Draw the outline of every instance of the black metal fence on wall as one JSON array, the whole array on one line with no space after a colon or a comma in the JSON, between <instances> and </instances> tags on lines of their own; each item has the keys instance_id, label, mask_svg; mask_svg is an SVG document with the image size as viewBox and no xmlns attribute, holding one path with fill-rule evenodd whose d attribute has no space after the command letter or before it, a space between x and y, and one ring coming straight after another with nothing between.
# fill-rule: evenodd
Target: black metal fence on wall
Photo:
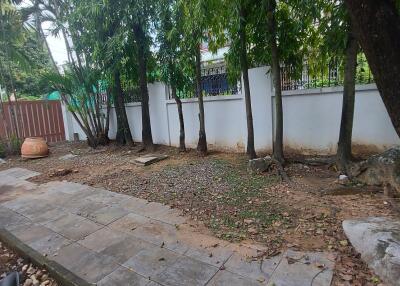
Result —
<instances>
[{"instance_id":1,"label":"black metal fence on wall","mask_svg":"<svg viewBox=\"0 0 400 286\"><path fill-rule=\"evenodd\" d=\"M281 85L283 91L329 87L342 86L344 78L344 67L343 62L333 61L319 67L311 67L307 64L305 64L301 73L296 75L295 70L289 66L285 66L281 67ZM371 71L364 55L360 55L357 60L356 80L356 84L366 84L373 83L374 81Z\"/></svg>"},{"instance_id":2,"label":"black metal fence on wall","mask_svg":"<svg viewBox=\"0 0 400 286\"><path fill-rule=\"evenodd\" d=\"M225 62L214 64L210 64L202 67L201 72L201 85L203 96L207 97L212 96L225 96L236 95L241 92L241 83L239 80L237 83L233 84L229 81L227 68ZM186 90L178 90L177 93L178 97L182 99L189 98L196 98L197 96L194 91L196 86L193 83L193 88ZM172 96L169 91L168 99L172 99Z\"/></svg>"}]
</instances>

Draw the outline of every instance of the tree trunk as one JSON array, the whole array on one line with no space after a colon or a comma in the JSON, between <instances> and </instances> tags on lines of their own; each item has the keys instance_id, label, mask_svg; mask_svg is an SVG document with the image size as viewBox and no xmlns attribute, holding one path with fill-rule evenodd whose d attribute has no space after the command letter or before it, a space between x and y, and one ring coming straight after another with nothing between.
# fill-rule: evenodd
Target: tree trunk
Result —
<instances>
[{"instance_id":1,"label":"tree trunk","mask_svg":"<svg viewBox=\"0 0 400 286\"><path fill-rule=\"evenodd\" d=\"M133 145L133 141L128 121L126 113L125 105L123 95L123 91L121 86L120 75L118 69L114 74L114 93L113 91L114 102L117 120L117 131L116 140L118 144L125 145L123 144Z\"/></svg>"},{"instance_id":2,"label":"tree trunk","mask_svg":"<svg viewBox=\"0 0 400 286\"><path fill-rule=\"evenodd\" d=\"M240 59L241 69L243 77L244 90L245 94L245 101L247 121L247 154L251 160L257 157L255 150L254 143L254 132L252 111L251 98L248 69L247 46L246 23L246 16L242 6L240 8L239 30L240 48Z\"/></svg>"},{"instance_id":3,"label":"tree trunk","mask_svg":"<svg viewBox=\"0 0 400 286\"><path fill-rule=\"evenodd\" d=\"M174 98L177 105L178 113L179 117L180 129L179 145L179 149L181 152L185 152L186 151L185 140L185 135L184 120L182 104L181 99L177 96L176 87L174 86L171 87L172 97Z\"/></svg>"},{"instance_id":4,"label":"tree trunk","mask_svg":"<svg viewBox=\"0 0 400 286\"><path fill-rule=\"evenodd\" d=\"M200 46L196 48L196 94L198 99L199 109L199 121L200 125L199 134L199 138L197 147L197 151L198 151L200 155L205 156L207 153L207 144L205 126L205 116L204 109L203 94L201 84L201 57Z\"/></svg>"},{"instance_id":5,"label":"tree trunk","mask_svg":"<svg viewBox=\"0 0 400 286\"><path fill-rule=\"evenodd\" d=\"M347 175L348 164L352 159L352 151L351 147L352 143L352 136L355 100L355 83L357 60L358 44L350 27L350 29L348 36L345 55L344 82L343 99L341 123L337 155L337 165L339 170Z\"/></svg>"},{"instance_id":6,"label":"tree trunk","mask_svg":"<svg viewBox=\"0 0 400 286\"><path fill-rule=\"evenodd\" d=\"M356 32L357 39L366 56L382 98L397 134L400 136L400 58L400 16L394 0L345 0L353 24Z\"/></svg>"},{"instance_id":7,"label":"tree trunk","mask_svg":"<svg viewBox=\"0 0 400 286\"><path fill-rule=\"evenodd\" d=\"M273 81L274 90L275 94L275 130L273 145L273 155L274 159L281 163L285 162L284 161L283 146L283 110L282 97L281 84L280 61L280 57L277 42L276 28L277 26L275 13L276 13L276 0L271 0L269 4L269 8L267 12L268 23L267 23L269 35L269 44L271 52L271 73Z\"/></svg>"},{"instance_id":8,"label":"tree trunk","mask_svg":"<svg viewBox=\"0 0 400 286\"><path fill-rule=\"evenodd\" d=\"M147 84L147 63L146 38L144 32L140 24L134 26L134 32L138 48L137 54L138 58L139 84L142 101L142 140L144 147L150 149L150 150L154 148L152 134L150 117L149 104L149 96Z\"/></svg>"}]
</instances>

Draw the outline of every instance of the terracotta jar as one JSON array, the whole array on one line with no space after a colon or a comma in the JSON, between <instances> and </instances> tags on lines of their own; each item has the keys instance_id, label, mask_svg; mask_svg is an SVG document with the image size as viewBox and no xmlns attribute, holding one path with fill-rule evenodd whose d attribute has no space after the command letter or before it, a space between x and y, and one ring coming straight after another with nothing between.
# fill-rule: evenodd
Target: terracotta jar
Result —
<instances>
[{"instance_id":1,"label":"terracotta jar","mask_svg":"<svg viewBox=\"0 0 400 286\"><path fill-rule=\"evenodd\" d=\"M32 137L30 138L26 138L23 144L22 143L21 152L22 158L38 158L47 157L49 153L49 148L48 150L47 142L43 139L45 138L37 137Z\"/></svg>"}]
</instances>

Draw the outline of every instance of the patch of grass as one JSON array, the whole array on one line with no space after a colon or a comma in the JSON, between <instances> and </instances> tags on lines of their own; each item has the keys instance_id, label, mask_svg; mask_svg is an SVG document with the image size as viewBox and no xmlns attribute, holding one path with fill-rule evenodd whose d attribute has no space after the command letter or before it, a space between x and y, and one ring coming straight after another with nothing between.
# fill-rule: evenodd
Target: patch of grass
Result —
<instances>
[{"instance_id":1,"label":"patch of grass","mask_svg":"<svg viewBox=\"0 0 400 286\"><path fill-rule=\"evenodd\" d=\"M234 164L221 159L213 159L216 175L213 180L224 183L228 186L229 190L220 200L235 205L240 205L247 202L250 199L258 197L261 190L279 182L280 178L278 176L270 175L252 174L248 173L243 162L239 162L238 164Z\"/></svg>"}]
</instances>

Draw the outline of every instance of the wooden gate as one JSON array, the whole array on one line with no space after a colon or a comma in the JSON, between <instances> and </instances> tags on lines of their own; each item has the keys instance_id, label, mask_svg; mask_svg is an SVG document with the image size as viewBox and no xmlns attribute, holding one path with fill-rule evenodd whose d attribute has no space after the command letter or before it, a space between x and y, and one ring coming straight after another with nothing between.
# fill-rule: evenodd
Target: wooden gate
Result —
<instances>
[{"instance_id":1,"label":"wooden gate","mask_svg":"<svg viewBox=\"0 0 400 286\"><path fill-rule=\"evenodd\" d=\"M65 140L65 135L63 119L61 105L60 101L47 101L40 100L36 101L21 101L9 103L3 103L0 107L0 138L3 139L10 138L17 134L19 138L36 137L42 137L49 142L57 142Z\"/></svg>"}]
</instances>

